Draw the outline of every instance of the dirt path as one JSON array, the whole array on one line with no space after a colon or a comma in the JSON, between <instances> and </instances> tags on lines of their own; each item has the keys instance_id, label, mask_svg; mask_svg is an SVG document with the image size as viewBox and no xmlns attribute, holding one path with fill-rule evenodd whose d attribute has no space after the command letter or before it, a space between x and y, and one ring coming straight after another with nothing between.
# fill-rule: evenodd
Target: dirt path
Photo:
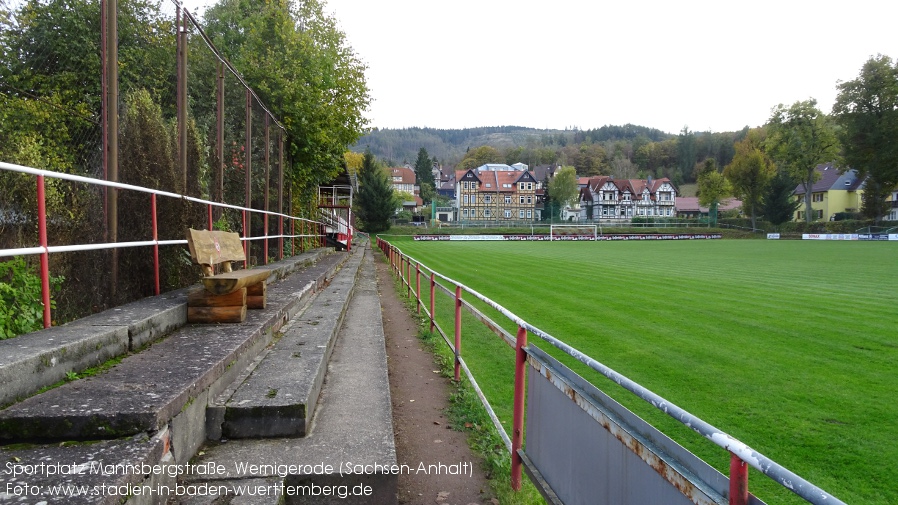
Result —
<instances>
[{"instance_id":1,"label":"dirt path","mask_svg":"<svg viewBox=\"0 0 898 505\"><path fill-rule=\"evenodd\" d=\"M432 356L421 344L417 336L417 326L402 300L397 296L388 266L379 255L374 254L386 341L393 412L394 432L398 463L407 465L415 471L422 465L447 465L450 472L443 471L441 475L425 472L413 472L399 476L399 504L432 504L449 505L494 504L488 480L484 476L479 458L472 454L464 433L451 430L445 412L452 386L447 379L434 372L437 368ZM464 475L450 475L455 468L461 469Z\"/></svg>"}]
</instances>

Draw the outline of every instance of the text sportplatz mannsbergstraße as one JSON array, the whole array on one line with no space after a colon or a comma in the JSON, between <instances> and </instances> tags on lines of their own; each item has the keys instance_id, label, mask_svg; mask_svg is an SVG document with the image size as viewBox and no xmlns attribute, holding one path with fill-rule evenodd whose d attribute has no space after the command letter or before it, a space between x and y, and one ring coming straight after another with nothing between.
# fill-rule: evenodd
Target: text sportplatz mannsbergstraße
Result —
<instances>
[{"instance_id":1,"label":"text sportplatz mannsbergstra\u00dfe","mask_svg":"<svg viewBox=\"0 0 898 505\"><path fill-rule=\"evenodd\" d=\"M47 463L25 464L7 461L2 473L10 478L0 490L0 497L5 499L32 496L223 496L229 495L252 496L329 496L343 498L354 496L371 496L373 489L368 485L329 485L310 483L298 485L288 485L283 482L263 485L251 484L241 485L239 481L226 485L211 483L185 484L103 484L81 485L70 478L80 476L117 476L136 475L144 477L160 475L172 478L189 475L213 478L268 477L285 477L289 475L329 475L338 474L342 477L354 475L452 475L471 477L473 470L472 462L442 463L420 463L416 465L343 462L335 466L331 464L271 464L233 463L229 466L211 462L200 464L104 464L93 461L84 463ZM29 483L30 478L42 480L58 476L66 478L66 484Z\"/></svg>"},{"instance_id":2,"label":"text sportplatz mannsbergstra\u00dfe","mask_svg":"<svg viewBox=\"0 0 898 505\"><path fill-rule=\"evenodd\" d=\"M62 476L95 475L107 476L138 475L144 476L159 475L174 477L191 475L215 477L272 476L285 477L289 475L328 475L337 474L341 476L352 475L445 475L472 476L473 463L461 461L447 464L442 462L428 463L421 462L416 465L345 462L335 465L327 463L305 464L268 464L241 462L235 462L227 466L223 464L208 462L200 464L152 464L145 463L125 464L105 464L95 461L80 463L44 463L26 464L15 462L6 462L2 473L13 478L25 476Z\"/></svg>"}]
</instances>

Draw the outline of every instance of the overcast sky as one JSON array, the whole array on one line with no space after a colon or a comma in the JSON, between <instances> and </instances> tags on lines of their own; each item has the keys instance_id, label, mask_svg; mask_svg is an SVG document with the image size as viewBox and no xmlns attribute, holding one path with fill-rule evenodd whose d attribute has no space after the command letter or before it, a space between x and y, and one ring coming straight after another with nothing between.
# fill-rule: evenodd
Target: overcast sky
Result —
<instances>
[{"instance_id":1,"label":"overcast sky","mask_svg":"<svg viewBox=\"0 0 898 505\"><path fill-rule=\"evenodd\" d=\"M772 107L814 97L824 112L831 112L838 80L854 80L866 59L879 53L898 58L898 3L890 0L831 2L753 0L740 2L682 0L678 2L649 0L637 1L554 0L539 2L524 0L323 0L361 60L368 64L367 79L373 102L367 115L372 126L382 128L422 127L447 128L511 125L539 128L590 128L631 123L676 133L686 126L695 131L732 131L765 123ZM209 0L191 0L184 3L203 5Z\"/></svg>"}]
</instances>

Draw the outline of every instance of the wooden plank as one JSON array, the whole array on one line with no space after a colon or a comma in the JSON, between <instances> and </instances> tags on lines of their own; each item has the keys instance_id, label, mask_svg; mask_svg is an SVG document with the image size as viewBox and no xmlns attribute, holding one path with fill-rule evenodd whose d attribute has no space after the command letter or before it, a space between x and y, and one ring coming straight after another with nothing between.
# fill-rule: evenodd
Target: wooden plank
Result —
<instances>
[{"instance_id":1,"label":"wooden plank","mask_svg":"<svg viewBox=\"0 0 898 505\"><path fill-rule=\"evenodd\" d=\"M267 284L264 282L260 282L255 284L247 286L247 296L262 296L266 295L267 291Z\"/></svg>"},{"instance_id":2,"label":"wooden plank","mask_svg":"<svg viewBox=\"0 0 898 505\"><path fill-rule=\"evenodd\" d=\"M246 304L247 295L247 291L244 287L227 294L219 295L213 294L201 287L190 290L188 293L188 307L211 307L234 306L242 306Z\"/></svg>"},{"instance_id":3,"label":"wooden plank","mask_svg":"<svg viewBox=\"0 0 898 505\"><path fill-rule=\"evenodd\" d=\"M187 229L188 248L194 261L199 264L212 265L233 261L245 261L245 256L239 234L230 232L201 230Z\"/></svg>"},{"instance_id":4,"label":"wooden plank","mask_svg":"<svg viewBox=\"0 0 898 505\"><path fill-rule=\"evenodd\" d=\"M247 286L264 281L270 274L271 270L261 269L251 269L249 270L240 270L232 272L219 274L215 276L202 278L203 285L210 292L217 295L226 294Z\"/></svg>"},{"instance_id":5,"label":"wooden plank","mask_svg":"<svg viewBox=\"0 0 898 505\"><path fill-rule=\"evenodd\" d=\"M266 296L262 295L253 295L251 296L247 296L247 308L256 310L260 309L264 309L266 306Z\"/></svg>"},{"instance_id":6,"label":"wooden plank","mask_svg":"<svg viewBox=\"0 0 898 505\"><path fill-rule=\"evenodd\" d=\"M254 284L247 287L247 305L249 309L263 309L266 307L267 295L267 284L263 281L258 283Z\"/></svg>"},{"instance_id":7,"label":"wooden plank","mask_svg":"<svg viewBox=\"0 0 898 505\"><path fill-rule=\"evenodd\" d=\"M240 306L218 307L188 307L188 322L193 323L240 323L245 321L247 307L244 305Z\"/></svg>"}]
</instances>

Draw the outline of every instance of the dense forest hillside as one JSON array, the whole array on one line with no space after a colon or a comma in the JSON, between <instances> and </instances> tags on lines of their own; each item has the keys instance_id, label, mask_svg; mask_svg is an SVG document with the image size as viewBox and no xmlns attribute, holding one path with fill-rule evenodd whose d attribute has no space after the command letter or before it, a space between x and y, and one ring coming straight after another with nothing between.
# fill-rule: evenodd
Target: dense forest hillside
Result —
<instances>
[{"instance_id":1,"label":"dense forest hillside","mask_svg":"<svg viewBox=\"0 0 898 505\"><path fill-rule=\"evenodd\" d=\"M372 131L361 138L351 149L358 153L370 148L375 157L388 165L415 164L421 147L444 167L475 166L484 163L524 163L531 166L556 164L574 166L579 176L610 175L621 178L668 177L676 184L694 182L700 166L705 166L706 160L713 160L715 169L721 170L732 160L735 153L735 143L746 137L748 128L735 132L694 132L685 128L675 136L653 128L628 124L620 126L608 125L594 129L545 130L514 126L486 127L450 130L426 128L386 129Z\"/></svg>"},{"instance_id":2,"label":"dense forest hillside","mask_svg":"<svg viewBox=\"0 0 898 505\"><path fill-rule=\"evenodd\" d=\"M364 136L350 149L355 152L363 152L368 146L376 157L392 165L414 163L420 148L426 149L428 153L445 165L453 165L463 158L468 150L482 146L491 146L503 151L520 147L535 149L548 147L559 148L574 144L627 140L631 140L642 137L652 141L660 141L675 137L656 129L628 124L623 126L606 126L590 130L569 129L565 130L548 130L514 126L504 126L457 129L412 128L375 130Z\"/></svg>"}]
</instances>

